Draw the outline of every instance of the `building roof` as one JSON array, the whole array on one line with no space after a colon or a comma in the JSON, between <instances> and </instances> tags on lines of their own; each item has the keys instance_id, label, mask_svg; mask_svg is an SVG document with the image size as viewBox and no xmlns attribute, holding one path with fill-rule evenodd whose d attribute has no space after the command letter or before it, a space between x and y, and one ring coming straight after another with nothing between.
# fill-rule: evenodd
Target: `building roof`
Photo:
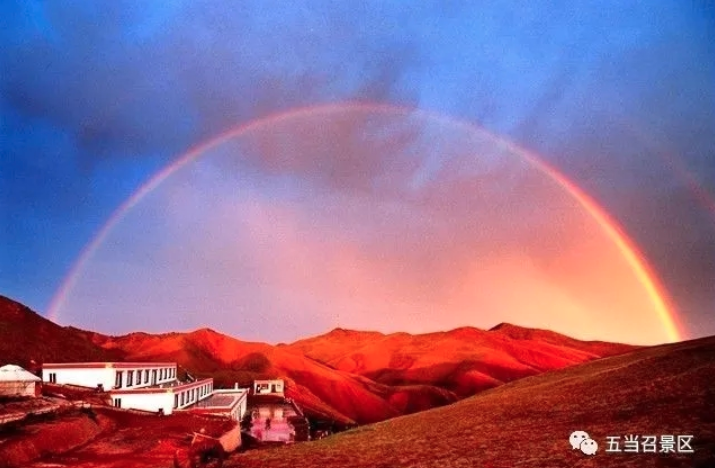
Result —
<instances>
[{"instance_id":1,"label":"building roof","mask_svg":"<svg viewBox=\"0 0 715 468\"><path fill-rule=\"evenodd\" d=\"M19 366L10 364L0 367L0 382L24 382L41 381L41 379Z\"/></svg>"},{"instance_id":2,"label":"building roof","mask_svg":"<svg viewBox=\"0 0 715 468\"><path fill-rule=\"evenodd\" d=\"M206 378L190 382L181 382L177 380L160 384L149 386L115 388L109 391L113 394L137 394L160 393L178 393L200 387L209 383L213 384L213 378Z\"/></svg>"},{"instance_id":3,"label":"building roof","mask_svg":"<svg viewBox=\"0 0 715 468\"><path fill-rule=\"evenodd\" d=\"M212 394L209 398L197 403L196 407L231 407L241 395L219 394Z\"/></svg>"},{"instance_id":4,"label":"building roof","mask_svg":"<svg viewBox=\"0 0 715 468\"><path fill-rule=\"evenodd\" d=\"M87 368L113 368L122 369L145 368L175 367L178 365L174 362L76 362L72 363L44 363L42 367L45 369L64 369Z\"/></svg>"}]
</instances>

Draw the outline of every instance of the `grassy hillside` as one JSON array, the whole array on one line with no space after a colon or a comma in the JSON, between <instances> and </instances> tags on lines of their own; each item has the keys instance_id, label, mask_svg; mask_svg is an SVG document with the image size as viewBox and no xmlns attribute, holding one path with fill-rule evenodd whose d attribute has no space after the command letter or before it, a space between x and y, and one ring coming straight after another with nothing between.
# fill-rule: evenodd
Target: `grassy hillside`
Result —
<instances>
[{"instance_id":1,"label":"grassy hillside","mask_svg":"<svg viewBox=\"0 0 715 468\"><path fill-rule=\"evenodd\" d=\"M306 468L315 466L388 468L409 467L557 468L562 467L712 467L715 454L715 336L705 339L644 349L512 382L451 405L355 429L323 440L260 452L250 452L232 457L228 467ZM695 435L695 454L612 454L604 452L607 435L690 434ZM602 447L592 459L569 447L568 437L573 430L586 430Z\"/></svg>"}]
</instances>

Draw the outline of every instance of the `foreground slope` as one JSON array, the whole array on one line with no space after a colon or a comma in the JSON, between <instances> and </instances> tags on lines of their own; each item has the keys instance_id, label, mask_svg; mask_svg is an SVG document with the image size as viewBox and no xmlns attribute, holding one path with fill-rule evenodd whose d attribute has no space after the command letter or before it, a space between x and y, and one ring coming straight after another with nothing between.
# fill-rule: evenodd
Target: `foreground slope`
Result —
<instances>
[{"instance_id":1,"label":"foreground slope","mask_svg":"<svg viewBox=\"0 0 715 468\"><path fill-rule=\"evenodd\" d=\"M693 341L648 348L512 382L451 405L359 428L322 440L268 451L250 452L233 457L227 467L313 467L318 466L387 468L410 467L550 468L569 467L711 467L715 456L715 336ZM606 436L679 434L694 434L694 454L605 453ZM602 447L592 459L569 447L568 437L573 430L586 430Z\"/></svg>"}]
</instances>

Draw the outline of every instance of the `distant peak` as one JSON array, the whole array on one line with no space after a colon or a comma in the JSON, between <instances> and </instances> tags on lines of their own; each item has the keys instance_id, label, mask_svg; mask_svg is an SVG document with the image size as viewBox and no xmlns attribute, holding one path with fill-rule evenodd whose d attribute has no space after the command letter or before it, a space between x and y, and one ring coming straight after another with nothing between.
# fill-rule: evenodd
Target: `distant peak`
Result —
<instances>
[{"instance_id":1,"label":"distant peak","mask_svg":"<svg viewBox=\"0 0 715 468\"><path fill-rule=\"evenodd\" d=\"M507 322L502 322L497 325L489 329L489 331L509 330L510 329L523 329L523 328Z\"/></svg>"},{"instance_id":2,"label":"distant peak","mask_svg":"<svg viewBox=\"0 0 715 468\"><path fill-rule=\"evenodd\" d=\"M522 340L539 340L552 342L571 338L565 335L546 329L525 327L507 323L501 323L489 330L495 332L513 339Z\"/></svg>"},{"instance_id":3,"label":"distant peak","mask_svg":"<svg viewBox=\"0 0 715 468\"><path fill-rule=\"evenodd\" d=\"M335 328L328 333L331 334L347 334L358 333L357 331L343 328L341 327L337 327Z\"/></svg>"},{"instance_id":4,"label":"distant peak","mask_svg":"<svg viewBox=\"0 0 715 468\"><path fill-rule=\"evenodd\" d=\"M196 335L215 334L219 334L216 331L208 327L202 327L204 328L197 329L191 332L189 334Z\"/></svg>"},{"instance_id":5,"label":"distant peak","mask_svg":"<svg viewBox=\"0 0 715 468\"><path fill-rule=\"evenodd\" d=\"M352 336L357 335L382 335L382 333L374 331L355 330L347 329L341 327L337 327L326 334L331 335L348 335Z\"/></svg>"},{"instance_id":6,"label":"distant peak","mask_svg":"<svg viewBox=\"0 0 715 468\"><path fill-rule=\"evenodd\" d=\"M449 331L452 332L472 331L484 331L480 329L475 327L469 326L461 326L463 327L458 327L451 330Z\"/></svg>"},{"instance_id":7,"label":"distant peak","mask_svg":"<svg viewBox=\"0 0 715 468\"><path fill-rule=\"evenodd\" d=\"M484 330L473 327L467 326L463 326L447 331L446 335L454 337L465 338L478 338L484 334Z\"/></svg>"}]
</instances>

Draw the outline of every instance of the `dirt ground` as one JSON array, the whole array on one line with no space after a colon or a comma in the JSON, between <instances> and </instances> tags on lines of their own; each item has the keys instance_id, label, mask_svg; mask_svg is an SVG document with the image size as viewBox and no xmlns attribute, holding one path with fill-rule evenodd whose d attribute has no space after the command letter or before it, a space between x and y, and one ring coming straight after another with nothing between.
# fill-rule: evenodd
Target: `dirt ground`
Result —
<instances>
[{"instance_id":1,"label":"dirt ground","mask_svg":"<svg viewBox=\"0 0 715 468\"><path fill-rule=\"evenodd\" d=\"M118 411L107 408L99 408L92 417L80 414L24 426L20 432L11 437L8 443L14 444L14 449L7 451L10 463L6 463L7 468L58 468L62 467L85 468L152 468L172 466L174 454L178 449L188 447L191 433L204 429L207 435L218 436L234 426L233 422L221 419L204 418L188 414L180 414L169 416L144 415Z\"/></svg>"}]
</instances>

